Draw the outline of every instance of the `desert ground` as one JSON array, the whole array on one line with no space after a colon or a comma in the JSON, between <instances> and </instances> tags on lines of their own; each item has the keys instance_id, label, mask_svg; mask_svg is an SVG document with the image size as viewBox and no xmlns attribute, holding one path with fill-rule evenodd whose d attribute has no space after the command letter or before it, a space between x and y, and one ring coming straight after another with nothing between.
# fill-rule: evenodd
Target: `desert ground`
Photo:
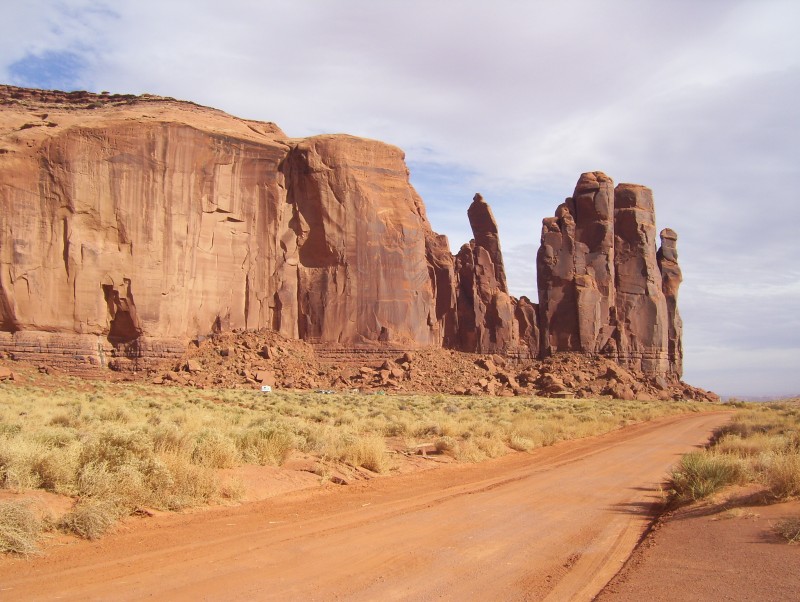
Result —
<instances>
[{"instance_id":1,"label":"desert ground","mask_svg":"<svg viewBox=\"0 0 800 602\"><path fill-rule=\"evenodd\" d=\"M15 379L1 383L0 509L25 507L38 515L40 533L28 548L10 549L6 522L0 525L0 539L7 552L0 559L0 599L29 600L79 599L472 600L784 600L798 598L799 577L784 567L796 565L800 550L775 528L800 515L795 467L797 404L767 406L681 402L412 395L331 395L307 392L260 395L255 391L199 389L71 378L14 365ZM685 476L704 457L725 474L712 486ZM776 467L775 458L791 462L778 477L758 477L756 472Z\"/></svg>"},{"instance_id":2,"label":"desert ground","mask_svg":"<svg viewBox=\"0 0 800 602\"><path fill-rule=\"evenodd\" d=\"M374 479L349 487L314 488L236 507L182 515L171 514L132 522L96 543L76 541L50 548L45 556L26 559L7 557L0 564L4 594L27 599L139 599L152 596L167 599L517 599L590 600L619 569L645 531L660 499L659 484L666 469L683 453L704 442L715 428L729 419L729 413L716 412L669 417L629 427L609 434L561 443L527 454L512 454L478 464L454 464L385 479Z\"/></svg>"}]
</instances>

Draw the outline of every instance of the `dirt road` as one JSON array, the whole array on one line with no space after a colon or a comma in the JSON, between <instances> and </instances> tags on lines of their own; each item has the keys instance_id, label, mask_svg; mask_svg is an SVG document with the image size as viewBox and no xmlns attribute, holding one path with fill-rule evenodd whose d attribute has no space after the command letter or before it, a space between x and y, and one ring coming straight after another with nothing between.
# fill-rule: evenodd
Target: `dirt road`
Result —
<instances>
[{"instance_id":1,"label":"dirt road","mask_svg":"<svg viewBox=\"0 0 800 602\"><path fill-rule=\"evenodd\" d=\"M298 492L266 501L206 512L148 519L95 543L79 542L48 550L48 556L31 560L9 559L0 560L0 600L136 600L141 599L214 600L590 600L619 569L646 528L665 471L684 452L706 441L712 429L730 419L728 413L673 417L631 427L600 437L563 443L528 454L515 454L477 465L457 465L349 486Z\"/></svg>"}]
</instances>

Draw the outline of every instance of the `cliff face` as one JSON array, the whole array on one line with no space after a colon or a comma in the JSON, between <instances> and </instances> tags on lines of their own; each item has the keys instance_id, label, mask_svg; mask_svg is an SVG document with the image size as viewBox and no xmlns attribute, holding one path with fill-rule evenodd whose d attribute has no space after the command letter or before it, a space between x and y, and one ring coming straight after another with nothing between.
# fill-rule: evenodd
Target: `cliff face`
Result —
<instances>
[{"instance_id":1,"label":"cliff face","mask_svg":"<svg viewBox=\"0 0 800 602\"><path fill-rule=\"evenodd\" d=\"M287 193L284 203L291 215L286 228L281 229L282 245L286 246L283 265L296 266L297 278L283 287L275 303L283 309L281 323L296 328L290 335L314 342L362 343L374 341L426 346L438 343L440 325L436 317L434 288L426 255L426 241L432 234L421 200L409 183L403 154L399 149L382 143L345 136L325 136L301 141L293 146L282 166Z\"/></svg>"},{"instance_id":2,"label":"cliff face","mask_svg":"<svg viewBox=\"0 0 800 602\"><path fill-rule=\"evenodd\" d=\"M47 92L0 86L0 349L25 360L45 356L62 365L138 365L179 355L189 340L216 332L268 329L287 337L332 346L439 347L533 359L566 350L605 355L652 375L677 376L681 367L681 334L676 302L680 275L673 231L662 231L662 250L656 255L652 195L647 188L631 185L614 186L600 171L582 175L573 195L544 224L537 264L540 305L509 296L497 224L487 203L477 194L467 212L474 238L453 257L447 238L432 232L422 201L410 184L402 150L384 143L341 135L290 139L274 124L239 119L215 110L163 98Z\"/></svg>"},{"instance_id":3,"label":"cliff face","mask_svg":"<svg viewBox=\"0 0 800 602\"><path fill-rule=\"evenodd\" d=\"M26 349L85 355L97 364L116 351L123 357L152 352L158 341L177 342L216 331L269 328L291 338L342 344L389 341L408 346L442 344L441 322L453 306L452 256L441 253L449 244L432 232L420 198L410 185L402 151L384 143L345 136L327 136L291 141L273 124L246 122L213 110L164 99L63 98L48 92L44 101L33 91L5 88L5 103L0 114L0 204L0 327Z\"/></svg>"}]
</instances>

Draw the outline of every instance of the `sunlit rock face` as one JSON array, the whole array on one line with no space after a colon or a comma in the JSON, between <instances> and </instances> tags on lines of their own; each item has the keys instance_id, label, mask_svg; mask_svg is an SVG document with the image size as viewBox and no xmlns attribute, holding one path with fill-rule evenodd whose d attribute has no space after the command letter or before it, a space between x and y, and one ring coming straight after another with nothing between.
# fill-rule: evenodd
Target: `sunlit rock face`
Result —
<instances>
[{"instance_id":1,"label":"sunlit rock face","mask_svg":"<svg viewBox=\"0 0 800 602\"><path fill-rule=\"evenodd\" d=\"M394 342L405 346L442 344L442 323L453 305L452 256L429 226L421 199L410 185L402 151L393 146L348 136L324 136L302 140L289 139L273 124L245 121L214 110L166 99L78 97L49 93L43 101L35 93L6 87L0 118L2 145L0 155L0 329L9 334L40 332L42 341L54 333L90 336L74 344L99 363L109 343L141 349L156 340L184 340L222 330L269 328L289 337L328 343Z\"/></svg>"}]
</instances>

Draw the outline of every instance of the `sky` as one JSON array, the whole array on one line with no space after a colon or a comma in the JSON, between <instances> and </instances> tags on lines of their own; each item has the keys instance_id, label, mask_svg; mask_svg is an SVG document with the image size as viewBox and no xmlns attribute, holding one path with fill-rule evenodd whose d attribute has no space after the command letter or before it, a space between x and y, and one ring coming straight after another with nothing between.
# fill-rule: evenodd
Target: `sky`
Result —
<instances>
[{"instance_id":1,"label":"sky","mask_svg":"<svg viewBox=\"0 0 800 602\"><path fill-rule=\"evenodd\" d=\"M678 303L684 322L684 381L727 395L800 395L800 200L791 182L800 182L800 8L798 0L493 0L137 0L0 0L0 82L23 86L116 93L150 93L194 101L242 117L276 122L290 137L343 132L382 140L404 148L413 183L424 199L433 229L448 236L453 252L472 237L465 212L475 192L482 192L497 217L511 293L536 299L535 258L543 220L570 194L581 172L600 170L620 182L640 183L653 188L659 228L676 229L684 279Z\"/></svg>"}]
</instances>

